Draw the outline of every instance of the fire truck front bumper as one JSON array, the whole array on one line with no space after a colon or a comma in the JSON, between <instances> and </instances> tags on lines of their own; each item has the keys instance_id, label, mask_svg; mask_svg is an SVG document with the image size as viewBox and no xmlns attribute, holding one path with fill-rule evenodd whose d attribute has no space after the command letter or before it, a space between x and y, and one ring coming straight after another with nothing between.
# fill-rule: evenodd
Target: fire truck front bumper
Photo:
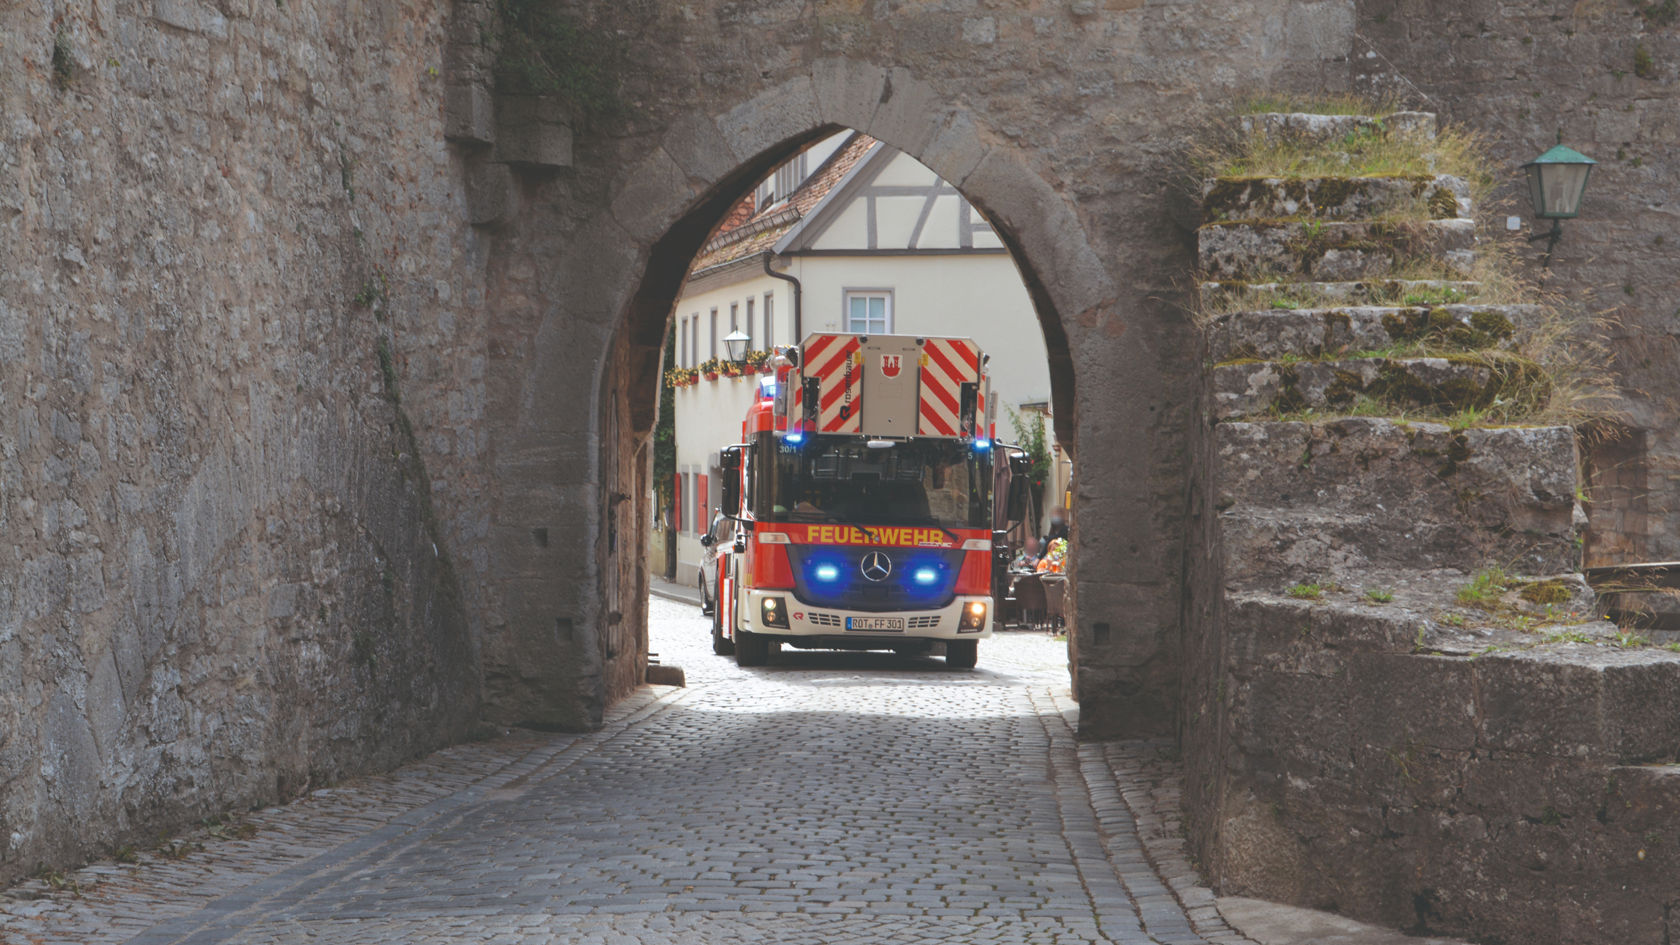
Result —
<instances>
[{"instance_id":1,"label":"fire truck front bumper","mask_svg":"<svg viewBox=\"0 0 1680 945\"><path fill-rule=\"evenodd\" d=\"M995 615L994 600L988 596L957 596L950 604L940 609L880 613L809 606L799 601L791 591L751 590L741 604L741 625L752 633L785 638L828 638L843 646L871 640L873 645L888 647L896 640L942 640L981 639L991 637Z\"/></svg>"}]
</instances>

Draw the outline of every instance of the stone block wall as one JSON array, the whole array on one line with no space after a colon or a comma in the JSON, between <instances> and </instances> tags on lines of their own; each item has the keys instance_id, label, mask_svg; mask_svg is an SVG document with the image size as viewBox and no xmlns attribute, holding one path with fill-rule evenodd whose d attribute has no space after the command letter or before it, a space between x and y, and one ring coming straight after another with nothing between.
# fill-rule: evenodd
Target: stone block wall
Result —
<instances>
[{"instance_id":1,"label":"stone block wall","mask_svg":"<svg viewBox=\"0 0 1680 945\"><path fill-rule=\"evenodd\" d=\"M1578 449L1573 427L1527 425L1520 414L1493 425L1466 407L1493 402L1483 383L1452 371L1514 358L1540 307L1482 302L1482 283L1388 282L1388 304L1339 308L1338 300L1378 301L1371 282L1329 284L1317 259L1298 269L1300 240L1281 247L1269 236L1235 244L1223 215L1205 226L1203 263L1222 278L1258 272L1278 283L1205 286L1210 326L1211 485L1218 536L1205 536L1192 565L1223 585L1223 600L1189 615L1184 715L1187 827L1199 860L1219 890L1336 911L1414 932L1549 945L1669 940L1680 861L1663 850L1673 830L1660 819L1680 800L1680 658L1593 618L1593 599L1579 575ZM1298 148L1332 156L1349 140L1316 131L1315 116L1279 116ZM1316 218L1337 212L1319 202L1298 202L1274 230L1317 231ZM1360 195L1375 182L1331 176L1306 189ZM1401 301L1430 295L1467 301L1434 307L1421 320ZM1395 258L1414 249L1373 240L1359 250L1370 259ZM1428 250L1442 255L1476 249L1476 239ZM1538 368L1506 375L1519 384L1540 384ZM1468 200L1454 208L1474 237ZM1223 177L1203 193L1230 192Z\"/></svg>"},{"instance_id":2,"label":"stone block wall","mask_svg":"<svg viewBox=\"0 0 1680 945\"><path fill-rule=\"evenodd\" d=\"M483 245L462 219L455 162L440 133L442 16L428 5L161 2L9 5L0 17L0 375L0 879L157 838L159 830L231 809L281 800L356 772L385 767L465 735L478 714L476 625L484 597L470 575L482 567L485 356L474 322L484 301Z\"/></svg>"},{"instance_id":3,"label":"stone block wall","mask_svg":"<svg viewBox=\"0 0 1680 945\"><path fill-rule=\"evenodd\" d=\"M1674 816L1680 809L1675 693L1680 692L1680 656L1663 650L1627 650L1582 644L1530 651L1517 646L1478 655L1484 644L1410 652L1419 614L1398 618L1370 606L1358 617L1316 605L1242 599L1228 605L1229 658L1223 684L1224 749L1194 775L1221 787L1199 791L1217 823L1222 842L1203 849L1202 863L1225 892L1337 911L1418 934L1452 934L1488 941L1585 945L1668 941L1679 932L1680 858Z\"/></svg>"},{"instance_id":4,"label":"stone block wall","mask_svg":"<svg viewBox=\"0 0 1680 945\"><path fill-rule=\"evenodd\" d=\"M0 737L0 875L84 854L229 805L264 801L458 737L482 704L490 720L586 728L641 672L646 453L658 348L682 270L725 204L802 140L843 124L908 150L964 190L1016 251L1052 352L1058 435L1076 459L1074 652L1085 735L1172 729L1183 680L1197 693L1217 687L1227 642L1182 634L1194 618L1219 626L1224 578L1207 402L1197 402L1202 350L1186 313L1197 223L1180 158L1213 113L1258 90L1325 91L1409 81L1446 115L1483 129L1512 166L1553 139L1558 114L1571 141L1607 160L1559 255L1554 285L1628 310L1617 349L1653 495L1680 489L1671 434L1674 341L1663 320L1679 301L1663 247L1676 170L1656 156L1673 134L1674 25L1606 4L1397 3L1392 0L834 5L579 2L567 5L586 29L624 44L618 115L568 124L550 102L497 102L483 36L495 13L488 0L352 5L175 0L9 7L0 20L0 337L0 575ZM1644 553L1668 554L1676 527L1654 512Z\"/></svg>"},{"instance_id":5,"label":"stone block wall","mask_svg":"<svg viewBox=\"0 0 1680 945\"><path fill-rule=\"evenodd\" d=\"M1583 556L1584 567L1594 567L1642 561L1648 549L1659 549L1661 543L1653 544L1652 528L1661 526L1667 519L1664 508L1676 499L1670 494L1652 495L1647 464L1649 448L1645 431L1612 428L1590 431L1585 444L1584 469L1587 490L1589 518L1594 527L1587 532Z\"/></svg>"},{"instance_id":6,"label":"stone block wall","mask_svg":"<svg viewBox=\"0 0 1680 945\"><path fill-rule=\"evenodd\" d=\"M1600 162L1593 173L1579 219L1566 221L1547 283L1587 311L1605 312L1626 421L1646 435L1643 450L1650 502L1648 525L1624 530L1620 511L1638 498L1615 493L1592 503L1592 545L1614 555L1614 562L1674 560L1680 552L1680 401L1680 280L1675 274L1677 209L1680 205L1680 165L1671 156L1680 139L1680 17L1665 3L1597 2L1504 3L1497 0L1359 0L1356 52L1350 63L1357 87L1403 95L1484 136L1498 167L1506 168L1498 212L1522 216L1526 232L1533 232L1532 210L1517 167L1560 140ZM1539 249L1525 255L1533 272L1539 274Z\"/></svg>"}]
</instances>

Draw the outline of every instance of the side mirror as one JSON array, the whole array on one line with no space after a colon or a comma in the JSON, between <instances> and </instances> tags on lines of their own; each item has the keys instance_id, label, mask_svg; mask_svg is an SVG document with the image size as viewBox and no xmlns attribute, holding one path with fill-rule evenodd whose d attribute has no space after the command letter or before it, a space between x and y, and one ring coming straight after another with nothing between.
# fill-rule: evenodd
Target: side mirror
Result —
<instances>
[{"instance_id":1,"label":"side mirror","mask_svg":"<svg viewBox=\"0 0 1680 945\"><path fill-rule=\"evenodd\" d=\"M1011 526L1026 520L1031 493L1031 459L1024 451L1014 450L1009 453L1010 475L1007 500L1007 520Z\"/></svg>"},{"instance_id":2,"label":"side mirror","mask_svg":"<svg viewBox=\"0 0 1680 945\"><path fill-rule=\"evenodd\" d=\"M733 517L741 514L741 484L740 477L742 458L742 445L735 445L723 449L720 453L721 507L725 515Z\"/></svg>"},{"instance_id":3,"label":"side mirror","mask_svg":"<svg viewBox=\"0 0 1680 945\"><path fill-rule=\"evenodd\" d=\"M1025 478L1011 480L1008 501L1008 519L1011 525L1018 524L1026 519L1030 496L1030 481Z\"/></svg>"},{"instance_id":4,"label":"side mirror","mask_svg":"<svg viewBox=\"0 0 1680 945\"><path fill-rule=\"evenodd\" d=\"M1013 449L1009 453L1009 462L1012 476L1019 478L1026 478L1030 476L1032 463L1030 457L1023 450Z\"/></svg>"},{"instance_id":5,"label":"side mirror","mask_svg":"<svg viewBox=\"0 0 1680 945\"><path fill-rule=\"evenodd\" d=\"M702 534L699 540L700 544L705 547L710 547L715 544L715 540L711 534Z\"/></svg>"}]
</instances>

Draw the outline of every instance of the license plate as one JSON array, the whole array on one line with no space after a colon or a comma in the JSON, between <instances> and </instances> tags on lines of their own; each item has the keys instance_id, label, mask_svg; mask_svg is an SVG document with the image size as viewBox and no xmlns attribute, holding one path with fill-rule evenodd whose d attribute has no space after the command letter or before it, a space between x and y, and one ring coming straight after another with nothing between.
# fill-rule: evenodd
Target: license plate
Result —
<instances>
[{"instance_id":1,"label":"license plate","mask_svg":"<svg viewBox=\"0 0 1680 945\"><path fill-rule=\"evenodd\" d=\"M854 631L889 631L902 632L905 628L905 619L901 617L848 617L846 623L846 629Z\"/></svg>"}]
</instances>

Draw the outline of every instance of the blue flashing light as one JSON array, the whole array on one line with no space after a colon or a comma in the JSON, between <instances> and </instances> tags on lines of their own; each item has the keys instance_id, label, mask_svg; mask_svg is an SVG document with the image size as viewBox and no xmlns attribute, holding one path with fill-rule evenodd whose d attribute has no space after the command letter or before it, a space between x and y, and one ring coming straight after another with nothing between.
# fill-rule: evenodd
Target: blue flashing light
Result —
<instances>
[{"instance_id":1,"label":"blue flashing light","mask_svg":"<svg viewBox=\"0 0 1680 945\"><path fill-rule=\"evenodd\" d=\"M789 432L785 438L787 443L795 445L801 444L805 438L803 432Z\"/></svg>"},{"instance_id":2,"label":"blue flashing light","mask_svg":"<svg viewBox=\"0 0 1680 945\"><path fill-rule=\"evenodd\" d=\"M761 398L772 399L777 395L777 382L774 376L761 377L759 384L759 394Z\"/></svg>"},{"instance_id":3,"label":"blue flashing light","mask_svg":"<svg viewBox=\"0 0 1680 945\"><path fill-rule=\"evenodd\" d=\"M974 441L974 447L976 451L985 451L990 449L991 441L987 438L977 437Z\"/></svg>"},{"instance_id":4,"label":"blue flashing light","mask_svg":"<svg viewBox=\"0 0 1680 945\"><path fill-rule=\"evenodd\" d=\"M912 575L914 582L920 585L931 585L937 582L939 576L937 570L931 567L920 567L913 571Z\"/></svg>"},{"instance_id":5,"label":"blue flashing light","mask_svg":"<svg viewBox=\"0 0 1680 945\"><path fill-rule=\"evenodd\" d=\"M840 575L840 571L838 567L832 564L825 563L817 566L814 570L814 576L817 580L825 582L832 582L838 579Z\"/></svg>"}]
</instances>

